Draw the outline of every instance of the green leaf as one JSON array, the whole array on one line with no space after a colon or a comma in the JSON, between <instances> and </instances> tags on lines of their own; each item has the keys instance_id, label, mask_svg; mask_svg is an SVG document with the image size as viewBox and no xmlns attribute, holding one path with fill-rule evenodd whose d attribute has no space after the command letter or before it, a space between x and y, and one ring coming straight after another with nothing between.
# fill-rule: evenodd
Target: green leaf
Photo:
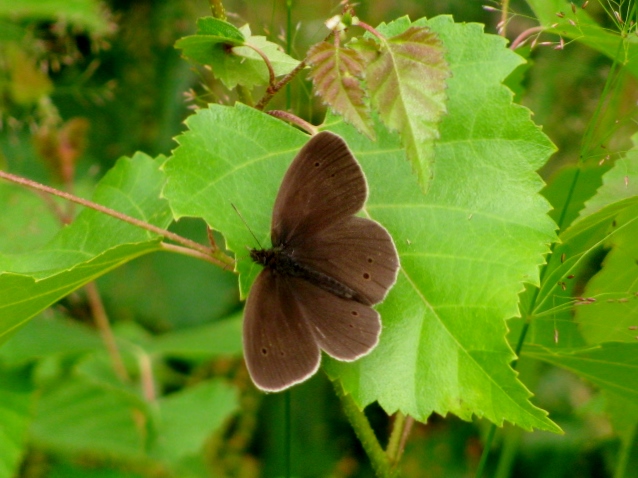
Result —
<instances>
[{"instance_id":1,"label":"green leaf","mask_svg":"<svg viewBox=\"0 0 638 478\"><path fill-rule=\"evenodd\" d=\"M0 478L10 478L19 475L19 467L21 459L26 449L26 444L31 417L31 410L33 403L33 396L31 387L22 370L12 370L0 368L0 451Z\"/></svg>"},{"instance_id":2,"label":"green leaf","mask_svg":"<svg viewBox=\"0 0 638 478\"><path fill-rule=\"evenodd\" d=\"M638 327L638 287L635 282L638 272L638 243L636 239L638 235L638 205L625 209L614 217L605 246L611 249L605 258L602 268L588 283L583 294L588 297L598 297L598 303L590 307L581 307L577 309L575 319L588 343L593 344L609 341L626 341L635 342L638 331L633 328ZM580 216L585 218L603 209L606 204L612 204L626 199L631 200L638 198L638 149L635 145L638 140L638 135L633 135L634 148L627 153L626 157L616 161L612 169L603 176L603 185L587 204Z\"/></svg>"},{"instance_id":3,"label":"green leaf","mask_svg":"<svg viewBox=\"0 0 638 478\"><path fill-rule=\"evenodd\" d=\"M434 159L434 142L438 137L438 124L446 111L445 102L446 81L451 74L444 56L444 47L438 36L424 24L409 26L409 20L405 17L385 26L380 26L379 30L382 34L395 35L381 41L381 54L367 66L366 77L373 107L377 110L382 121L392 130L399 131L409 159L424 190L427 190L433 171L432 167Z\"/></svg>"},{"instance_id":4,"label":"green leaf","mask_svg":"<svg viewBox=\"0 0 638 478\"><path fill-rule=\"evenodd\" d=\"M574 280L569 276L579 277L583 270L589 267L589 260L618 229L613 227L614 220L620 213L638 206L638 197L633 197L611 204L600 210L576 222L560 235L560 244L555 248L547 266L545 276L538 295L533 312L534 316L571 307L575 301L572 291L575 286ZM597 302L579 300L581 307L588 307L597 306Z\"/></svg>"},{"instance_id":5,"label":"green leaf","mask_svg":"<svg viewBox=\"0 0 638 478\"><path fill-rule=\"evenodd\" d=\"M448 44L451 68L449 114L442 120L440 141L436 142L437 174L425 196L405 159L399 139L377 124L375 144L335 117L329 117L323 126L343 136L366 172L370 195L363 213L385 225L395 240L402 265L400 277L384 303L378 306L384 325L379 346L369 355L351 364L328 360L325 364L332 378L339 378L361 407L377 399L388 413L400 410L424 422L433 411L443 415L452 412L467 420L475 413L501 425L504 419L523 427L559 430L544 413L529 402L529 394L509 365L514 355L506 340L506 319L518 314L517 298L525 282L538 283L538 268L555 236L553 223L547 216L549 205L538 193L543 183L535 172L555 149L531 120L529 110L511 103L511 95L499 82L519 61L500 41L487 41L479 25L455 25L448 16L430 20L431 27ZM224 235L229 249L236 252L242 290L245 294L260 268L249 259L246 247L258 246L230 204L236 206L264 248L268 246L272 208L282 178L290 162L309 137L282 122L238 103L235 107L211 105L187 120L188 131L177 138L179 146L164 167L168 180L163 194L170 200L175 216L200 216ZM466 88L475 83L482 88Z\"/></svg>"},{"instance_id":6,"label":"green leaf","mask_svg":"<svg viewBox=\"0 0 638 478\"><path fill-rule=\"evenodd\" d=\"M594 344L614 340L635 340L629 327L638 324L634 281L637 267L635 260L638 255L635 244L638 227L635 220L638 209L638 153L635 147L624 158L617 160L614 165L602 178L602 185L592 197L592 186L581 185L589 181L596 185L600 183L599 172L594 168L566 172L549 190L558 191L563 183L566 189L574 187L573 180L578 179L571 195L575 205L569 207L565 220L568 224L582 205L585 198L591 196L575 221L560 237L560 244L556 247L548 265L544 281L535 303L534 316L527 341L552 348ZM598 257L606 246L614 248L606 258L601 271L590 280L592 266L598 268ZM561 195L551 193L554 203L559 208ZM558 338L558 343L552 344L551 336ZM590 300L578 300L576 295ZM605 171L604 166L597 169Z\"/></svg>"},{"instance_id":7,"label":"green leaf","mask_svg":"<svg viewBox=\"0 0 638 478\"><path fill-rule=\"evenodd\" d=\"M53 319L38 317L28 323L16 333L14 337L0 348L0 361L5 364L12 365L18 365L55 355L84 353L103 348L103 343L95 330L73 321L57 317Z\"/></svg>"},{"instance_id":8,"label":"green leaf","mask_svg":"<svg viewBox=\"0 0 638 478\"><path fill-rule=\"evenodd\" d=\"M273 68L276 77L285 74L293 70L299 62L285 54L278 45L268 41L262 36L252 36L248 25L239 29L228 23L210 17L198 20L198 34L182 38L176 42L175 47L183 50L183 56L204 65L209 65L212 69L213 73L227 88L231 89L239 85L250 87L269 84L269 75L267 67L262 57L253 49L244 45L248 44L257 48L267 56Z\"/></svg>"},{"instance_id":9,"label":"green leaf","mask_svg":"<svg viewBox=\"0 0 638 478\"><path fill-rule=\"evenodd\" d=\"M598 346L554 351L541 346L525 346L524 355L538 359L569 370L582 377L587 379L601 388L635 402L638 398L638 343L629 343L607 342Z\"/></svg>"},{"instance_id":10,"label":"green leaf","mask_svg":"<svg viewBox=\"0 0 638 478\"><path fill-rule=\"evenodd\" d=\"M0 185L0 205L12 205L5 208L0 216L0 253L23 253L39 248L49 241L61 228L60 222L51 212L42 198L21 186L2 181Z\"/></svg>"},{"instance_id":11,"label":"green leaf","mask_svg":"<svg viewBox=\"0 0 638 478\"><path fill-rule=\"evenodd\" d=\"M111 456L130 459L139 459L144 456L144 432L136 418L141 418L141 411L132 407L129 399L114 391L87 383L79 377L61 382L53 388L45 390L41 395L37 404L36 415L31 430L32 438L37 445L56 450L62 450L66 453L89 453L93 455Z\"/></svg>"},{"instance_id":12,"label":"green leaf","mask_svg":"<svg viewBox=\"0 0 638 478\"><path fill-rule=\"evenodd\" d=\"M69 293L114 268L139 256L159 249L159 240L157 235L91 209L83 210L71 225L61 230L45 247L22 255L0 255L0 294L0 341L6 340L8 334L22 325L33 316ZM93 201L160 227L166 227L171 219L167 203L158 197L164 182L164 176L159 167L163 159L155 160L138 152L132 159L124 158L99 182Z\"/></svg>"},{"instance_id":13,"label":"green leaf","mask_svg":"<svg viewBox=\"0 0 638 478\"><path fill-rule=\"evenodd\" d=\"M548 33L553 33L562 37L573 39L619 62L635 76L638 76L638 44L630 40L628 34L625 39L620 33L622 26L618 26L617 33L600 25L591 17L586 9L577 8L575 15L571 9L571 3L564 0L526 0L535 16ZM561 11L565 14L564 18L559 18L556 14Z\"/></svg>"},{"instance_id":14,"label":"green leaf","mask_svg":"<svg viewBox=\"0 0 638 478\"><path fill-rule=\"evenodd\" d=\"M327 42L322 42L313 46L308 52L307 61L311 66L310 77L313 82L317 95L337 113L342 115L346 121L352 124L361 132L374 140L374 131L369 109L365 101L365 93L360 83L364 70L364 58L354 49L339 47Z\"/></svg>"},{"instance_id":15,"label":"green leaf","mask_svg":"<svg viewBox=\"0 0 638 478\"><path fill-rule=\"evenodd\" d=\"M221 356L240 356L242 352L242 314L236 314L231 317L213 323L168 333L155 338L146 345L145 349L150 353L156 353L171 357L176 357L188 359L208 359Z\"/></svg>"},{"instance_id":16,"label":"green leaf","mask_svg":"<svg viewBox=\"0 0 638 478\"><path fill-rule=\"evenodd\" d=\"M214 433L219 430L225 421L236 411L239 406L236 389L220 380L211 380L159 399L158 423L157 438L150 451L150 455L161 461L175 462L185 457L200 452L206 441Z\"/></svg>"},{"instance_id":17,"label":"green leaf","mask_svg":"<svg viewBox=\"0 0 638 478\"><path fill-rule=\"evenodd\" d=\"M113 27L100 4L97 0L21 0L17 2L9 0L0 0L0 17L21 18L40 20L52 20L81 27L95 34L106 34L112 31Z\"/></svg>"}]
</instances>

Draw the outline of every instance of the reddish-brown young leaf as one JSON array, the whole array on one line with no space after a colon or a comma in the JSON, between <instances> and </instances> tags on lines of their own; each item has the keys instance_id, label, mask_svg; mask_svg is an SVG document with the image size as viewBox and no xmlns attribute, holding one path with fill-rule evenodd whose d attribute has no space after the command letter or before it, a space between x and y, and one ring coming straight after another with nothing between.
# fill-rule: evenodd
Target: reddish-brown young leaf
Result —
<instances>
[{"instance_id":1,"label":"reddish-brown young leaf","mask_svg":"<svg viewBox=\"0 0 638 478\"><path fill-rule=\"evenodd\" d=\"M401 34L382 40L380 55L367 66L366 78L373 107L378 110L380 118L391 129L399 131L409 159L418 175L422 187L426 190L432 174L433 142L438 136L438 123L446 111L445 100L446 79L450 76L448 65L444 57L444 48L437 35L425 27L411 26Z\"/></svg>"},{"instance_id":2,"label":"reddish-brown young leaf","mask_svg":"<svg viewBox=\"0 0 638 478\"><path fill-rule=\"evenodd\" d=\"M317 95L337 113L342 115L346 121L352 124L361 132L374 139L374 133L369 108L366 103L365 93L360 82L364 74L365 60L357 51L349 48L339 47L327 42L322 42L313 46L308 53L308 62L311 67L310 77L312 78Z\"/></svg>"}]
</instances>

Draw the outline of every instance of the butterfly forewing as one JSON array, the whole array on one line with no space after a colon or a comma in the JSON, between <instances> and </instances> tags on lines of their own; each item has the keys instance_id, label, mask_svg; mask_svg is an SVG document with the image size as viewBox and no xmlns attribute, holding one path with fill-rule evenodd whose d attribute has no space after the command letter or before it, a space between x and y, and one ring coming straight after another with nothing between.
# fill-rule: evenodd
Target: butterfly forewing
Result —
<instances>
[{"instance_id":1,"label":"butterfly forewing","mask_svg":"<svg viewBox=\"0 0 638 478\"><path fill-rule=\"evenodd\" d=\"M321 132L313 137L301 150L291 164L282 182L273 211L271 231L271 238L274 246L294 243L294 239L313 234L333 223L354 214L362 208L367 196L367 187L363 172L344 141L338 136L329 132Z\"/></svg>"},{"instance_id":2,"label":"butterfly forewing","mask_svg":"<svg viewBox=\"0 0 638 478\"><path fill-rule=\"evenodd\" d=\"M244 349L247 366L254 383L264 391L278 391L304 380L316 372L320 362L320 350L313 333L304 319L289 278L282 276L274 276L270 269L265 268L258 276L253 285L245 307L243 330Z\"/></svg>"}]
</instances>

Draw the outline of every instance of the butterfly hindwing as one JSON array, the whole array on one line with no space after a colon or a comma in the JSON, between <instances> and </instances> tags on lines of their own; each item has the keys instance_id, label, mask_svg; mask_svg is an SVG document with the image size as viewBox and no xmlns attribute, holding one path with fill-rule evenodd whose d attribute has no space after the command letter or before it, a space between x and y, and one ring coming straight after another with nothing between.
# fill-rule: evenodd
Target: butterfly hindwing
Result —
<instances>
[{"instance_id":1,"label":"butterfly hindwing","mask_svg":"<svg viewBox=\"0 0 638 478\"><path fill-rule=\"evenodd\" d=\"M307 321L303 317L289 279L283 276L275 276L270 269L265 268L259 274L253 285L245 307L243 329L244 353L249 372L255 384L264 391L278 391L305 380L317 371L320 361L320 350L313 333L309 329Z\"/></svg>"},{"instance_id":2,"label":"butterfly hindwing","mask_svg":"<svg viewBox=\"0 0 638 478\"><path fill-rule=\"evenodd\" d=\"M336 359L344 361L352 361L368 353L376 346L381 330L381 323L379 313L370 307L355 301L344 299L322 289L302 279L290 279L295 289L295 295L304 320L307 322L320 348Z\"/></svg>"}]
</instances>

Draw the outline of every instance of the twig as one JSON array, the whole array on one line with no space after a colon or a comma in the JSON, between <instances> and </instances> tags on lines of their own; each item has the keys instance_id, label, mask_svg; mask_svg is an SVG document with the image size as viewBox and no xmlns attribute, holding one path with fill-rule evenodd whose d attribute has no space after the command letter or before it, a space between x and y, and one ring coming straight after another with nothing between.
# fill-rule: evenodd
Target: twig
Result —
<instances>
[{"instance_id":1,"label":"twig","mask_svg":"<svg viewBox=\"0 0 638 478\"><path fill-rule=\"evenodd\" d=\"M276 79L274 70L272 64L266 54L260 49L248 43L245 43L241 46L247 47L251 49L257 53L264 61L267 67L269 74L269 89L274 87Z\"/></svg>"},{"instance_id":2,"label":"twig","mask_svg":"<svg viewBox=\"0 0 638 478\"><path fill-rule=\"evenodd\" d=\"M313 135L317 133L317 128L313 125L300 118L292 113L280 110L269 110L267 114L290 122L298 126Z\"/></svg>"},{"instance_id":3,"label":"twig","mask_svg":"<svg viewBox=\"0 0 638 478\"><path fill-rule=\"evenodd\" d=\"M124 214L107 207L39 183L4 171L0 171L0 177L18 184L26 186L39 191L43 191L57 196L81 205L98 211L120 220L149 231L181 244L186 247L197 251L206 256L210 256L210 262L222 267L235 263L232 259L219 250L214 251L211 249L196 242L178 235L169 231Z\"/></svg>"},{"instance_id":4,"label":"twig","mask_svg":"<svg viewBox=\"0 0 638 478\"><path fill-rule=\"evenodd\" d=\"M108 319L107 315L102 302L100 295L94 282L88 282L85 287L91 312L95 321L95 324L101 335L113 365L114 371L121 381L126 382L130 382L130 377L125 367Z\"/></svg>"}]
</instances>

